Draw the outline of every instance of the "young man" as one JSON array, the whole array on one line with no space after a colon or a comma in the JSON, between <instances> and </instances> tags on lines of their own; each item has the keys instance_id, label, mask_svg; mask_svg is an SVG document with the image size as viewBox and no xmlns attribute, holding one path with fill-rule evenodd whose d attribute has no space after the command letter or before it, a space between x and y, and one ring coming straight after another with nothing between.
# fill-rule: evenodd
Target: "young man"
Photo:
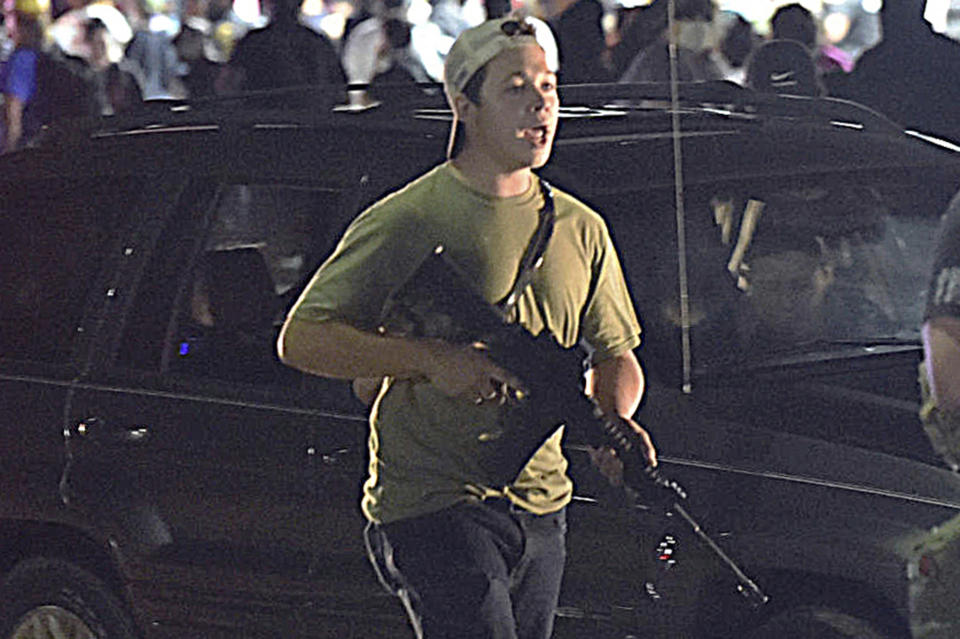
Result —
<instances>
[{"instance_id":1,"label":"young man","mask_svg":"<svg viewBox=\"0 0 960 639\"><path fill-rule=\"evenodd\" d=\"M512 408L503 398L503 388L524 388L524 381L492 362L481 350L430 339L391 336L377 332L378 319L388 294L406 281L425 257L440 243L484 298L492 303L506 297L549 194L532 171L544 165L550 154L559 117L555 70L536 34L535 23L507 17L464 31L449 52L444 75L445 91L455 116L450 159L368 209L353 222L332 256L320 268L289 315L278 344L283 361L302 370L335 378L384 378L371 412L370 475L364 486L362 508L369 521L368 540L406 606L418 637L483 637L541 639L550 637L564 563L565 508L573 493L561 447L563 425L550 435L509 485L496 484L478 463L501 416ZM555 228L530 285L524 289L515 308L519 323L534 334L547 330L566 348L583 339L592 348L590 392L603 411L628 418L636 411L643 389L643 376L632 351L639 343L639 327L610 238L600 217L567 194L555 190ZM647 433L631 422L645 443L648 464L657 462Z\"/></svg>"}]
</instances>

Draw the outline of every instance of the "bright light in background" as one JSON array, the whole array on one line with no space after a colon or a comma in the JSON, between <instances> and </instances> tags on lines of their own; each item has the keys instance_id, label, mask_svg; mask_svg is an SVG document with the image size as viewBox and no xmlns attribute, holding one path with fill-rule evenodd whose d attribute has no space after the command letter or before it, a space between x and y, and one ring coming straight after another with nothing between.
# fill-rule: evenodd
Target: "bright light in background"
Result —
<instances>
[{"instance_id":1,"label":"bright light in background","mask_svg":"<svg viewBox=\"0 0 960 639\"><path fill-rule=\"evenodd\" d=\"M736 12L759 28L765 25L777 8L790 3L790 0L718 0L716 4L719 10ZM797 0L801 5L816 15L820 15L825 4L831 4L838 0ZM645 4L641 0L639 4Z\"/></svg>"},{"instance_id":2,"label":"bright light in background","mask_svg":"<svg viewBox=\"0 0 960 639\"><path fill-rule=\"evenodd\" d=\"M930 23L934 31L942 33L947 31L947 15L951 4L950 0L927 0L924 16L926 20Z\"/></svg>"},{"instance_id":3,"label":"bright light in background","mask_svg":"<svg viewBox=\"0 0 960 639\"><path fill-rule=\"evenodd\" d=\"M754 0L720 0L717 4L720 10L732 11L741 15L747 20L755 25L759 25L765 23L777 6L775 2L771 0L762 1Z\"/></svg>"},{"instance_id":4,"label":"bright light in background","mask_svg":"<svg viewBox=\"0 0 960 639\"><path fill-rule=\"evenodd\" d=\"M837 43L843 41L848 35L851 25L851 21L848 15L839 11L828 14L823 20L822 25L824 36L831 43Z\"/></svg>"},{"instance_id":5,"label":"bright light in background","mask_svg":"<svg viewBox=\"0 0 960 639\"><path fill-rule=\"evenodd\" d=\"M883 0L861 0L861 7L864 12L871 14L878 14L883 4Z\"/></svg>"},{"instance_id":6,"label":"bright light in background","mask_svg":"<svg viewBox=\"0 0 960 639\"><path fill-rule=\"evenodd\" d=\"M325 9L323 0L304 0L301 5L301 13L307 16L319 16L323 14Z\"/></svg>"},{"instance_id":7,"label":"bright light in background","mask_svg":"<svg viewBox=\"0 0 960 639\"><path fill-rule=\"evenodd\" d=\"M631 9L645 6L649 6L652 2L652 0L619 0L617 4L622 7L626 9Z\"/></svg>"},{"instance_id":8,"label":"bright light in background","mask_svg":"<svg viewBox=\"0 0 960 639\"><path fill-rule=\"evenodd\" d=\"M261 18L261 13L259 4L259 0L234 0L233 5L233 10L242 21L252 24L260 22Z\"/></svg>"}]
</instances>

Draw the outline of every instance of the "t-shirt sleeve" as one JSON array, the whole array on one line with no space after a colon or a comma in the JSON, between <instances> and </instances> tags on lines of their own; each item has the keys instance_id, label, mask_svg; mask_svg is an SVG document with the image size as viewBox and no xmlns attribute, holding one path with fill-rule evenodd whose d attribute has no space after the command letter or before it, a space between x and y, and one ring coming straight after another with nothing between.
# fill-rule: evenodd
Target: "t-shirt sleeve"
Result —
<instances>
[{"instance_id":1,"label":"t-shirt sleeve","mask_svg":"<svg viewBox=\"0 0 960 639\"><path fill-rule=\"evenodd\" d=\"M616 250L605 225L601 222L598 231L597 249L592 266L593 291L584 311L581 334L590 354L591 365L623 354L639 346L641 329Z\"/></svg>"},{"instance_id":2,"label":"t-shirt sleeve","mask_svg":"<svg viewBox=\"0 0 960 639\"><path fill-rule=\"evenodd\" d=\"M938 243L936 247L932 275L928 291L925 319L941 316L960 317L960 193L951 202L941 224Z\"/></svg>"},{"instance_id":3,"label":"t-shirt sleeve","mask_svg":"<svg viewBox=\"0 0 960 639\"><path fill-rule=\"evenodd\" d=\"M2 92L6 95L12 95L25 103L31 100L36 90L37 74L37 57L34 52L26 50L17 50L9 59L7 63L8 67L5 73L5 80Z\"/></svg>"},{"instance_id":4,"label":"t-shirt sleeve","mask_svg":"<svg viewBox=\"0 0 960 639\"><path fill-rule=\"evenodd\" d=\"M316 272L290 313L292 318L316 321L340 320L362 330L375 330L386 300L390 293L404 282L432 247L428 239L418 227L416 213L401 206L375 205L357 217L347 230L335 250Z\"/></svg>"}]
</instances>

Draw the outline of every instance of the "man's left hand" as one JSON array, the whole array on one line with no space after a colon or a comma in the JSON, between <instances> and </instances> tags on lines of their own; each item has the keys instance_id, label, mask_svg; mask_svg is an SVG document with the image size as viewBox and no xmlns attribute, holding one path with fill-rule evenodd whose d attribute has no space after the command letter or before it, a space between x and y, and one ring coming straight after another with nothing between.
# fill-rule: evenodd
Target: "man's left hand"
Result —
<instances>
[{"instance_id":1,"label":"man's left hand","mask_svg":"<svg viewBox=\"0 0 960 639\"><path fill-rule=\"evenodd\" d=\"M608 446L603 446L589 449L591 461L613 486L619 486L623 484L623 462L614 449ZM630 426L642 441L644 448L642 452L645 462L650 467L656 467L658 463L656 450L651 438L645 429L631 419L623 418Z\"/></svg>"}]
</instances>

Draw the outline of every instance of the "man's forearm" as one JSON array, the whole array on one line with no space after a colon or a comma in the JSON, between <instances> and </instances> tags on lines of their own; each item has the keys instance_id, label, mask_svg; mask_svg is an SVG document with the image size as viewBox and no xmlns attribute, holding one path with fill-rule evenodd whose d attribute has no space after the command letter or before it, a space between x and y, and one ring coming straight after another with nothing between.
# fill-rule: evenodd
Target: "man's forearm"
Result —
<instances>
[{"instance_id":1,"label":"man's forearm","mask_svg":"<svg viewBox=\"0 0 960 639\"><path fill-rule=\"evenodd\" d=\"M630 418L636 412L644 391L644 377L638 361L631 351L622 355L602 362L591 369L588 380L587 391L605 414Z\"/></svg>"},{"instance_id":2,"label":"man's forearm","mask_svg":"<svg viewBox=\"0 0 960 639\"><path fill-rule=\"evenodd\" d=\"M345 379L391 376L400 377L427 376L438 345L427 340L384 336L360 330L344 323L331 321L317 322L293 319L285 324L278 340L278 353L284 363L300 370L322 376Z\"/></svg>"},{"instance_id":3,"label":"man's forearm","mask_svg":"<svg viewBox=\"0 0 960 639\"><path fill-rule=\"evenodd\" d=\"M618 416L627 421L635 434L642 443L642 453L646 464L651 467L657 466L657 452L649 433L632 419L638 408L643 395L645 384L642 370L634 354L628 352L595 365L591 370L588 378L587 391L604 413L608 417ZM605 446L590 453L592 460L615 486L622 482L622 465L620 460L615 461Z\"/></svg>"}]
</instances>

